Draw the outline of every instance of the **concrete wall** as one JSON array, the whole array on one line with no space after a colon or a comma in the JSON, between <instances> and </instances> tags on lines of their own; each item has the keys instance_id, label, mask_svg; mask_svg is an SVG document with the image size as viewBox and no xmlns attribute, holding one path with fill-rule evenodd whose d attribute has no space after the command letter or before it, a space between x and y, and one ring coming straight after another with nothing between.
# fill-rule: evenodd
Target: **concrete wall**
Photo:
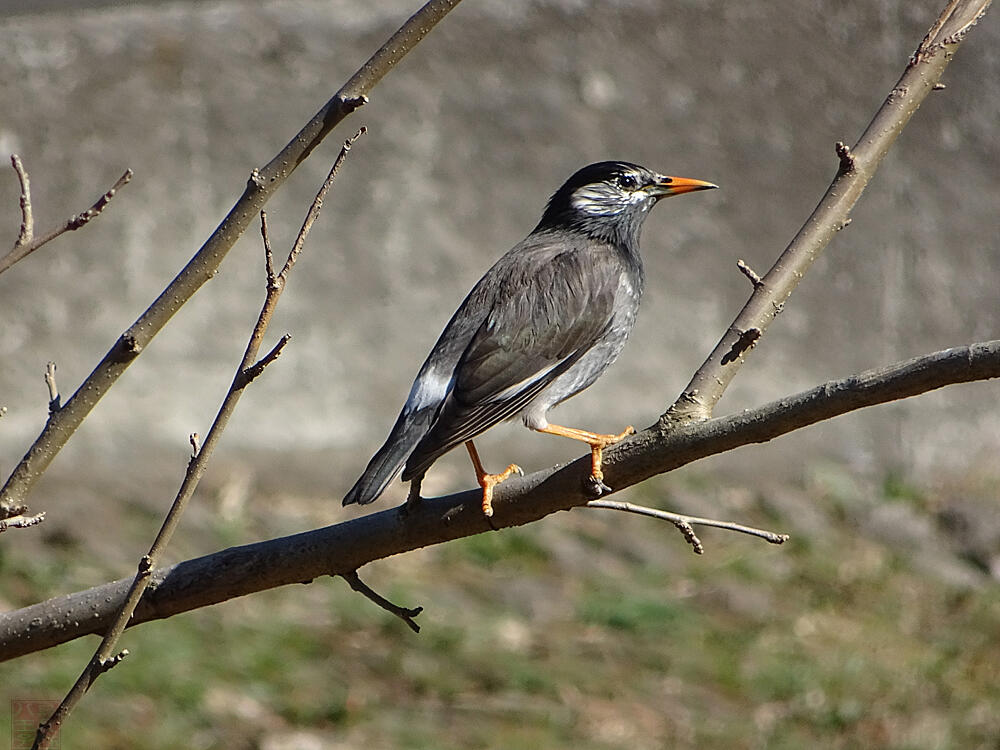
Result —
<instances>
[{"instance_id":1,"label":"concrete wall","mask_svg":"<svg viewBox=\"0 0 1000 750\"><path fill-rule=\"evenodd\" d=\"M649 278L643 312L626 353L602 381L559 411L561 421L609 430L649 424L672 401L746 299L750 287L734 266L738 257L764 272L817 202L836 170L835 140L853 142L887 94L942 2L692 2L555 0L509 3L468 0L376 89L372 102L328 140L268 208L275 241L286 246L343 138L364 122L370 129L343 171L281 304L271 335L294 335L283 357L248 393L225 440L224 453L238 462L296 455L303 471L339 497L381 442L424 356L464 293L494 259L533 227L548 196L578 165L623 157L672 174L711 179L723 190L667 201L646 224L643 247ZM418 4L413 0L137 4L13 15L0 20L0 153L19 152L31 174L39 231L83 208L130 166L136 177L102 218L0 275L0 401L9 408L0 425L0 466L8 472L45 420L44 362L57 360L60 386L67 395L204 241L238 196L252 167L266 162ZM1000 117L1000 24L995 11L974 31L945 76L948 89L931 97L903 135L842 233L800 287L719 406L721 411L739 410L836 377L929 351L1000 336L1000 161L995 130ZM226 388L262 298L262 253L256 228L237 244L216 278L179 314L100 405L51 471L71 478L82 466L106 476L182 465L189 431L204 432ZM712 464L721 469L794 475L803 463L827 457L875 473L892 467L919 474L993 462L1000 446L1000 385L963 386L837 421ZM529 470L577 455L578 447L506 425L484 440L483 454L492 465L517 460ZM0 173L0 224L12 242L19 222L16 181L10 169ZM464 455L444 458L433 490L469 485Z\"/></svg>"}]
</instances>

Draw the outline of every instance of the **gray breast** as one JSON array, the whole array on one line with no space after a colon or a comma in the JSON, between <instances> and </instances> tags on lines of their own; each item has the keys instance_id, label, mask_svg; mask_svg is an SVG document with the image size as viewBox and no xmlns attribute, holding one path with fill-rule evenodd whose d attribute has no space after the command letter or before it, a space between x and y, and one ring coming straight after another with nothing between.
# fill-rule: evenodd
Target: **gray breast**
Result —
<instances>
[{"instance_id":1,"label":"gray breast","mask_svg":"<svg viewBox=\"0 0 1000 750\"><path fill-rule=\"evenodd\" d=\"M628 269L622 269L615 297L614 311L606 329L589 350L571 367L557 378L520 412L524 424L531 429L541 429L548 425L546 411L591 386L619 356L634 325L640 303L642 291L642 275L633 273Z\"/></svg>"}]
</instances>

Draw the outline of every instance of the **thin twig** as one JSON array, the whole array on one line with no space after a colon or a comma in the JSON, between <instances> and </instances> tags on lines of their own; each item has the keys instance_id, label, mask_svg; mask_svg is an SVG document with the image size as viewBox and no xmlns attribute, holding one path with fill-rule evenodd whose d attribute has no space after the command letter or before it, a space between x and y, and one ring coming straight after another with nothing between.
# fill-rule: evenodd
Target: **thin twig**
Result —
<instances>
[{"instance_id":1,"label":"thin twig","mask_svg":"<svg viewBox=\"0 0 1000 750\"><path fill-rule=\"evenodd\" d=\"M20 195L19 202L22 218L18 238L14 247L24 246L32 240L34 231L29 177L18 154L12 154L10 158L20 185Z\"/></svg>"},{"instance_id":2,"label":"thin twig","mask_svg":"<svg viewBox=\"0 0 1000 750\"><path fill-rule=\"evenodd\" d=\"M326 179L317 194L308 211L291 250L282 269L278 274L278 278L283 281L287 278L288 274L298 258L306 238L310 231L323 206L323 202L349 152L356 141L367 132L367 127L363 126L351 137L346 139L337 158L330 170Z\"/></svg>"},{"instance_id":3,"label":"thin twig","mask_svg":"<svg viewBox=\"0 0 1000 750\"><path fill-rule=\"evenodd\" d=\"M360 579L356 571L352 571L341 574L353 590L363 595L381 608L403 620L414 632L419 633L421 629L414 619L423 611L423 607L407 608L399 606L378 594Z\"/></svg>"},{"instance_id":4,"label":"thin twig","mask_svg":"<svg viewBox=\"0 0 1000 750\"><path fill-rule=\"evenodd\" d=\"M773 544L782 544L790 538L787 534L780 534L732 522L674 513L626 502L607 500L593 500L586 503L587 507L606 509L632 513L667 521L678 527L695 549L696 554L701 554L705 551L690 527L696 525L718 528L755 536ZM692 538L688 538L689 532Z\"/></svg>"},{"instance_id":5,"label":"thin twig","mask_svg":"<svg viewBox=\"0 0 1000 750\"><path fill-rule=\"evenodd\" d=\"M39 237L32 238L30 192L27 186L27 176L24 172L21 201L22 209L22 229L18 241L12 250L0 260L0 273L4 272L16 263L64 233L83 227L104 210L120 188L131 180L133 173L131 169L127 169L114 185L106 192L87 210L71 217L62 225ZM13 166L17 172L20 160ZM22 236L28 237L22 243ZM18 172L19 180L23 172Z\"/></svg>"},{"instance_id":6,"label":"thin twig","mask_svg":"<svg viewBox=\"0 0 1000 750\"><path fill-rule=\"evenodd\" d=\"M32 516L18 515L5 519L0 519L0 533L13 528L26 528L40 524L44 521L45 512L41 512Z\"/></svg>"},{"instance_id":7,"label":"thin twig","mask_svg":"<svg viewBox=\"0 0 1000 750\"><path fill-rule=\"evenodd\" d=\"M759 288L763 283L759 275L742 259L738 259L737 262L738 269L750 280L755 289Z\"/></svg>"},{"instance_id":8,"label":"thin twig","mask_svg":"<svg viewBox=\"0 0 1000 750\"><path fill-rule=\"evenodd\" d=\"M260 212L260 227L265 254L265 270L268 290L278 285L278 281L274 270L273 259L273 253L270 241L266 211L262 209Z\"/></svg>"},{"instance_id":9,"label":"thin twig","mask_svg":"<svg viewBox=\"0 0 1000 750\"><path fill-rule=\"evenodd\" d=\"M245 370L243 374L244 376L245 384L249 384L261 374L264 368L273 362L278 357L285 346L292 337L287 333L282 336L269 353Z\"/></svg>"},{"instance_id":10,"label":"thin twig","mask_svg":"<svg viewBox=\"0 0 1000 750\"><path fill-rule=\"evenodd\" d=\"M270 279L266 283L265 299L236 374L203 444L199 448L196 435L190 436L193 452L179 490L148 553L141 559L127 595L116 616L93 657L51 717L39 726L34 745L35 750L47 748L68 716L100 675L120 660L112 655L137 606L148 586L152 569L171 538L246 387L269 363L275 360L289 337L285 337L262 359L256 362L261 343L285 284L272 285ZM311 227L322 204L321 196L329 190L332 179L328 177L308 212ZM300 253L308 232L308 227L299 235L284 268L290 269L293 254ZM337 158L336 166L343 162L347 146Z\"/></svg>"},{"instance_id":11,"label":"thin twig","mask_svg":"<svg viewBox=\"0 0 1000 750\"><path fill-rule=\"evenodd\" d=\"M114 656L98 665L101 674L105 673L122 662L130 653L128 649L124 649Z\"/></svg>"},{"instance_id":12,"label":"thin twig","mask_svg":"<svg viewBox=\"0 0 1000 750\"><path fill-rule=\"evenodd\" d=\"M49 395L48 411L50 417L60 410L60 396L55 376L56 372L56 362L50 361L46 365L45 381L48 389Z\"/></svg>"}]
</instances>

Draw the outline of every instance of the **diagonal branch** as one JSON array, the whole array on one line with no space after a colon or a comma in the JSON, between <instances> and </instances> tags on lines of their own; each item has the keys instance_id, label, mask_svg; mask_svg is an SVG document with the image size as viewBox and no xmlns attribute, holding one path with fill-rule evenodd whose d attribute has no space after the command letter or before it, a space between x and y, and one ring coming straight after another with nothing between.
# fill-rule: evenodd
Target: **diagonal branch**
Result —
<instances>
[{"instance_id":1,"label":"diagonal branch","mask_svg":"<svg viewBox=\"0 0 1000 750\"><path fill-rule=\"evenodd\" d=\"M357 135L347 141L308 210L306 219L290 251L278 285L272 284L270 242L264 241L267 271L265 299L230 387L203 444L199 447L196 434L191 436L193 452L180 488L147 554L143 556L124 600L95 653L73 686L49 719L39 726L33 748L39 750L50 747L65 720L99 676L118 664L127 652L115 655L117 644L150 582L150 575L161 554L169 543L196 488L246 387L279 355L288 339L286 334L267 355L258 360L261 344L283 290L287 275L301 251L310 230L321 210L323 202L352 144L363 132L363 128Z\"/></svg>"},{"instance_id":2,"label":"diagonal branch","mask_svg":"<svg viewBox=\"0 0 1000 750\"><path fill-rule=\"evenodd\" d=\"M180 273L130 328L122 334L102 360L53 419L49 421L0 491L0 518L22 513L26 496L57 453L110 388L172 317L216 271L229 250L269 199L295 169L343 119L367 101L367 96L376 84L462 0L430 0L408 20L341 88L282 150L264 168L254 170L243 194L216 230Z\"/></svg>"},{"instance_id":3,"label":"diagonal branch","mask_svg":"<svg viewBox=\"0 0 1000 750\"><path fill-rule=\"evenodd\" d=\"M810 267L836 234L850 222L849 213L900 133L926 97L936 86L957 47L990 5L991 0L951 0L910 59L903 74L852 149L838 142L839 169L836 176L819 204L771 269L762 279L754 280L754 291L746 304L677 400L660 419L661 426L712 417L714 408L743 363L747 350L746 337L759 338L780 312L784 304Z\"/></svg>"},{"instance_id":4,"label":"diagonal branch","mask_svg":"<svg viewBox=\"0 0 1000 750\"><path fill-rule=\"evenodd\" d=\"M490 530L480 508L481 492L477 489L445 497L425 499L403 516L398 509L389 509L321 529L229 549L152 572L149 587L129 624L146 622L275 587L353 571L374 560ZM606 452L604 468L610 484L619 490L709 456L761 442L855 410L921 394L948 385L1000 377L1000 340L945 350L831 382L751 410L667 430L654 427L633 436ZM120 605L131 579L124 579L0 615L0 660L9 659L103 630ZM509 480L496 488L494 521L498 527L525 525L558 511L587 504L585 484L591 470L589 455L571 463Z\"/></svg>"}]
</instances>

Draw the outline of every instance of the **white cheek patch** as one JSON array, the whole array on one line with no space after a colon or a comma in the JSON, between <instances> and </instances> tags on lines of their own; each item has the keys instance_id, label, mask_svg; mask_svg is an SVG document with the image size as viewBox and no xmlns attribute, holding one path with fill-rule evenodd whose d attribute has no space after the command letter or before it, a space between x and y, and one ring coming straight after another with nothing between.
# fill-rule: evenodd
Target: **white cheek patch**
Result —
<instances>
[{"instance_id":1,"label":"white cheek patch","mask_svg":"<svg viewBox=\"0 0 1000 750\"><path fill-rule=\"evenodd\" d=\"M612 192L605 187L594 185L589 185L580 188L573 193L571 203L574 209L592 215L612 215L621 211L626 204L621 193L616 191Z\"/></svg>"},{"instance_id":2,"label":"white cheek patch","mask_svg":"<svg viewBox=\"0 0 1000 750\"><path fill-rule=\"evenodd\" d=\"M582 187L574 192L571 199L571 204L574 209L590 215L610 216L620 213L630 205L643 201L646 196L641 190L630 193L624 193L604 185L594 184Z\"/></svg>"}]
</instances>

